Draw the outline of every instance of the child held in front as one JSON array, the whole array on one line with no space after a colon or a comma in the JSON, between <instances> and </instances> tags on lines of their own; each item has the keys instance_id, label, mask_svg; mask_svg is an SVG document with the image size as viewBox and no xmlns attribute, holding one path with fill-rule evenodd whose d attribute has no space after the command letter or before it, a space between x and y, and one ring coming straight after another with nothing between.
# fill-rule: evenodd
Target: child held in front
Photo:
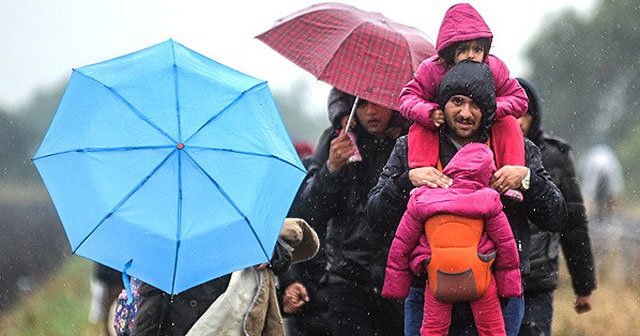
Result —
<instances>
[{"instance_id":1,"label":"child held in front","mask_svg":"<svg viewBox=\"0 0 640 336\"><path fill-rule=\"evenodd\" d=\"M453 182L449 188L432 188L425 186L414 189L393 240L387 262L382 296L388 298L403 298L408 295L410 284L410 270L419 275L427 271L428 279L425 287L424 312L420 335L448 335L453 302L470 302L478 335L505 335L505 325L498 297L513 297L522 295L521 279L517 247L508 221L503 211L499 193L488 186L495 169L492 152L485 144L474 142L462 147L443 170L444 174L452 178Z\"/></svg>"},{"instance_id":2,"label":"child held in front","mask_svg":"<svg viewBox=\"0 0 640 336\"><path fill-rule=\"evenodd\" d=\"M438 88L443 77L455 63L465 60L488 63L494 78L497 107L496 118L492 126L491 141L496 154L495 160L498 168L508 165L525 166L524 137L516 120L527 112L528 100L525 92L516 79L510 77L506 64L493 55L489 54L493 34L479 13L470 4L455 4L446 12L439 31L436 46L437 54L423 61L418 68L412 80L405 85L400 96L400 113L406 118L414 122L409 131L408 142L408 152L409 168L435 166L438 159L438 129L444 122L444 116L440 106L435 102ZM520 187L515 185L509 186L498 187L498 191L513 199L522 200L522 193L516 189Z\"/></svg>"}]
</instances>

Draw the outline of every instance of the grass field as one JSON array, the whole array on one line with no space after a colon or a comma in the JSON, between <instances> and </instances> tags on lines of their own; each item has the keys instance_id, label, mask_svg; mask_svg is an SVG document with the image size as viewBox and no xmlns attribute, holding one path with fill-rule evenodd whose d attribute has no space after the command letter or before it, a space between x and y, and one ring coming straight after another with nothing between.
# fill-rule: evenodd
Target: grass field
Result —
<instances>
[{"instance_id":1,"label":"grass field","mask_svg":"<svg viewBox=\"0 0 640 336\"><path fill-rule=\"evenodd\" d=\"M12 310L5 313L0 319L0 336L97 336L102 335L100 326L93 325L87 320L89 301L89 276L91 269L91 263L79 257L72 256L47 283L39 289L20 299L19 303ZM594 310L578 316L573 309L573 295L566 269L561 270L561 285L555 296L554 307L554 335L562 336L583 335L637 335L640 328L640 293L638 280L630 282L616 275L617 271L604 261L609 260L615 252L607 251L606 254L600 254L603 258L598 264L598 274L599 286L593 296Z\"/></svg>"},{"instance_id":2,"label":"grass field","mask_svg":"<svg viewBox=\"0 0 640 336\"><path fill-rule=\"evenodd\" d=\"M97 336L101 335L101 327L88 322L89 300L90 296L89 285L89 278L91 270L91 263L83 258L74 256L69 258L54 276L42 287L26 296L22 297L15 307L0 317L0 336L7 336Z\"/></svg>"}]
</instances>

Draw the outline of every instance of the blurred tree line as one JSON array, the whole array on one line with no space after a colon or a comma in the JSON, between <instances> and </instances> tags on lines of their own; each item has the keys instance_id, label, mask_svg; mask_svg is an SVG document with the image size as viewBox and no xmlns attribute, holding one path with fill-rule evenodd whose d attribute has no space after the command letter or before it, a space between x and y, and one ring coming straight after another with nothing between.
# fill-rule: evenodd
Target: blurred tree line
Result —
<instances>
[{"instance_id":1,"label":"blurred tree line","mask_svg":"<svg viewBox=\"0 0 640 336\"><path fill-rule=\"evenodd\" d=\"M31 158L35 152L51 120L59 102L64 88L63 84L59 84L50 89L40 90L22 107L15 110L0 109L0 141L3 145L3 149L0 153L0 161L2 169L2 181L6 183L14 182L19 183L28 182L38 176L35 167L31 162Z\"/></svg>"},{"instance_id":2,"label":"blurred tree line","mask_svg":"<svg viewBox=\"0 0 640 336\"><path fill-rule=\"evenodd\" d=\"M613 147L623 166L628 192L635 194L640 188L640 172L629 168L640 166L640 156L637 149L640 144L640 94L640 25L640 3L636 0L601 0L596 2L592 12L583 17L573 10L565 11L550 20L526 49L526 54L531 66L531 74L527 77L537 85L544 100L543 125L548 132L566 139L573 146L578 157L594 144L607 144Z\"/></svg>"}]
</instances>

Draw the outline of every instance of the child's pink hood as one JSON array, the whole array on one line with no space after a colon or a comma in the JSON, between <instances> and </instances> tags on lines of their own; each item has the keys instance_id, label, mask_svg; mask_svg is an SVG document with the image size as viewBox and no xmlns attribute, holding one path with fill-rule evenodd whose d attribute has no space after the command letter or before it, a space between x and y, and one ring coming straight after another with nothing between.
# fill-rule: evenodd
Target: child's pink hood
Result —
<instances>
[{"instance_id":1,"label":"child's pink hood","mask_svg":"<svg viewBox=\"0 0 640 336\"><path fill-rule=\"evenodd\" d=\"M493 158L493 154L489 147L481 143L470 143L461 148L446 166L443 173L453 179L453 185L448 189L423 187L415 190L414 195L410 198L407 209L417 220L423 221L430 217L439 213L453 213L469 217L480 218L493 217L502 210L502 205L499 199L499 194L494 190L487 187L492 176L496 169Z\"/></svg>"},{"instance_id":2,"label":"child's pink hood","mask_svg":"<svg viewBox=\"0 0 640 336\"><path fill-rule=\"evenodd\" d=\"M487 38L492 39L493 35L487 24L478 12L469 3L455 4L447 10L443 19L438 35L436 45L436 51L439 53L447 47L457 42L471 40L481 38Z\"/></svg>"}]
</instances>

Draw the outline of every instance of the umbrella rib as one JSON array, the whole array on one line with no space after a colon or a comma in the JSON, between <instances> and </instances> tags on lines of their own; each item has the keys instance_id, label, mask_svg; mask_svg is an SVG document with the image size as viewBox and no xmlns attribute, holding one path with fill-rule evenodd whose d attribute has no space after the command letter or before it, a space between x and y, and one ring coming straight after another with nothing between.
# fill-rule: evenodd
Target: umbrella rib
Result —
<instances>
[{"instance_id":1,"label":"umbrella rib","mask_svg":"<svg viewBox=\"0 0 640 336\"><path fill-rule=\"evenodd\" d=\"M223 148L215 148L196 146L191 146L188 148L194 149L207 150L225 152L230 152L243 155L266 157L273 158L293 167L294 167L306 174L307 172L302 169L296 165L286 160L274 155L268 154L263 154L251 152L241 151L231 149Z\"/></svg>"},{"instance_id":2,"label":"umbrella rib","mask_svg":"<svg viewBox=\"0 0 640 336\"><path fill-rule=\"evenodd\" d=\"M166 145L162 146L140 146L136 147L132 146L119 147L107 148L102 148L98 147L94 148L85 148L75 149L54 153L38 156L31 159L34 161L40 159L47 158L53 156L70 153L76 152L80 153L97 152L110 152L123 151L146 150L153 149L174 148L174 145Z\"/></svg>"},{"instance_id":3,"label":"umbrella rib","mask_svg":"<svg viewBox=\"0 0 640 336\"><path fill-rule=\"evenodd\" d=\"M174 43L171 43L172 56L173 60L173 66L174 84L176 107L177 120L178 132L178 142L181 142L182 135L181 130L181 125L180 104L178 90L178 74L176 60Z\"/></svg>"},{"instance_id":4,"label":"umbrella rib","mask_svg":"<svg viewBox=\"0 0 640 336\"><path fill-rule=\"evenodd\" d=\"M237 206L226 192L222 188L197 162L189 153L185 151L186 156L190 159L193 163L215 186L235 210L243 217L253 234L260 247L266 258L268 261L270 258L269 254L266 251L254 228L250 221L247 217Z\"/></svg>"},{"instance_id":5,"label":"umbrella rib","mask_svg":"<svg viewBox=\"0 0 640 336\"><path fill-rule=\"evenodd\" d=\"M181 238L182 209L183 194L182 191L182 157L182 151L178 151L178 200L177 213L176 248L176 252L174 262L174 270L173 274L172 281L171 293L174 293L175 288L175 284L177 273L178 256L180 248Z\"/></svg>"},{"instance_id":6,"label":"umbrella rib","mask_svg":"<svg viewBox=\"0 0 640 336\"><path fill-rule=\"evenodd\" d=\"M265 86L267 82L261 82L244 91L230 103L221 110L216 114L213 116L202 125L190 136L185 141L184 139L184 143L186 143L201 130L209 124L213 122L213 121L217 119L232 106L237 102L247 93L261 86Z\"/></svg>"},{"instance_id":7,"label":"umbrella rib","mask_svg":"<svg viewBox=\"0 0 640 336\"><path fill-rule=\"evenodd\" d=\"M140 183L135 186L121 201L112 208L98 223L85 237L78 245L73 251L74 254L96 230L112 215L136 192L146 183L149 179L177 150L177 148L170 153L146 176L142 179Z\"/></svg>"},{"instance_id":8,"label":"umbrella rib","mask_svg":"<svg viewBox=\"0 0 640 336\"><path fill-rule=\"evenodd\" d=\"M111 87L106 85L98 80L83 73L77 70L73 70L76 72L85 77L94 81L108 90L112 92L114 96L118 98L126 106L137 116L153 128L172 141L178 142L174 139L157 125L144 115L137 109L126 100L118 91Z\"/></svg>"}]
</instances>

